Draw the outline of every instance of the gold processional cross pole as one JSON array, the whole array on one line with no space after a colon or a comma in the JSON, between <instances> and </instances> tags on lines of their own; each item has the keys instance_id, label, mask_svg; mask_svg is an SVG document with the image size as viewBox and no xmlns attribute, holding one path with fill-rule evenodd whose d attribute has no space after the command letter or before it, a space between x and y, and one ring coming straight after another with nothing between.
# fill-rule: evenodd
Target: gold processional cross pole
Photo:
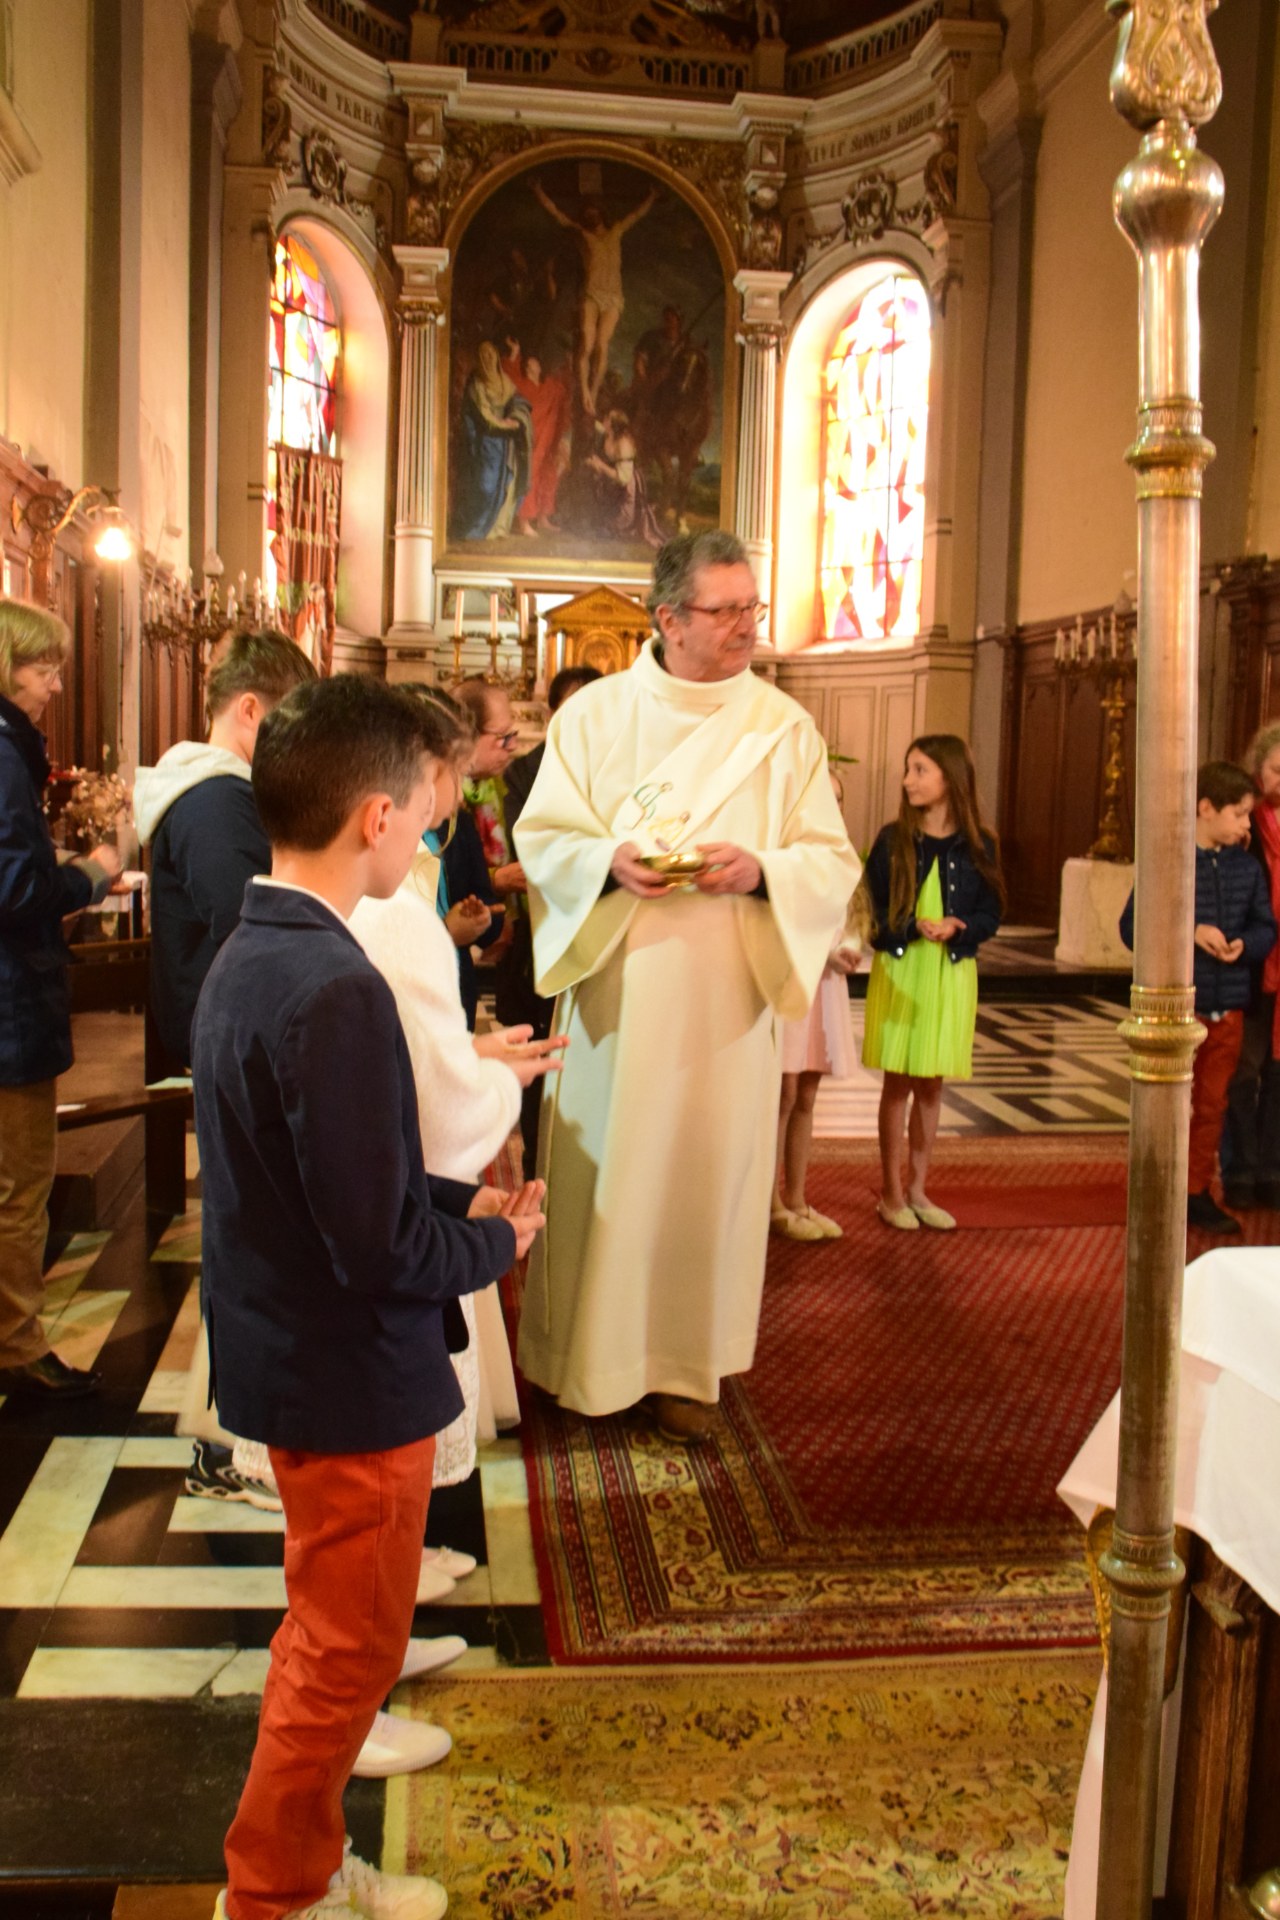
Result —
<instances>
[{"instance_id":1,"label":"gold processional cross pole","mask_svg":"<svg viewBox=\"0 0 1280 1920\"><path fill-rule=\"evenodd\" d=\"M1185 1572L1174 1549L1173 1502L1181 1301L1185 1254L1189 1088L1194 1050L1202 1032L1193 1016L1192 955L1200 511L1203 473L1214 451L1201 432L1198 281L1200 250L1220 211L1224 186L1219 166L1198 151L1195 132L1219 107L1222 83L1205 21L1218 0L1107 0L1120 22L1110 85L1112 104L1143 136L1138 153L1116 182L1114 212L1139 261L1140 389L1137 439L1126 456L1137 476L1139 553L1136 824L1137 918L1131 1014L1120 1030L1129 1045L1132 1088L1119 1470L1113 1543L1102 1564L1111 1586L1111 1638L1097 1912L1100 1920L1147 1920L1151 1907L1165 1643L1171 1596Z\"/></svg>"}]
</instances>

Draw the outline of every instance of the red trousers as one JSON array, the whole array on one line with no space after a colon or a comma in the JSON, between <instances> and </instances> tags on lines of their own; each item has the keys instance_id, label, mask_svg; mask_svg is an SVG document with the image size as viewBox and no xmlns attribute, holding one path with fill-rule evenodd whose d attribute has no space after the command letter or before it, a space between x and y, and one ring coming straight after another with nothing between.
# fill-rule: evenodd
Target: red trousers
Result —
<instances>
[{"instance_id":1,"label":"red trousers","mask_svg":"<svg viewBox=\"0 0 1280 1920\"><path fill-rule=\"evenodd\" d=\"M1213 1181L1230 1085L1240 1057L1243 1037L1244 1011L1234 1009L1215 1022L1202 1022L1207 1035L1194 1054L1188 1171L1188 1191L1194 1194L1208 1191Z\"/></svg>"},{"instance_id":2,"label":"red trousers","mask_svg":"<svg viewBox=\"0 0 1280 1920\"><path fill-rule=\"evenodd\" d=\"M397 1680L411 1630L435 1453L435 1437L392 1450L337 1456L269 1449L285 1512L285 1578L289 1609L274 1639L250 1771L225 1846L228 1875L227 1911L233 1920L276 1920L319 1899L342 1860L345 1834L342 1799L350 1772L382 1701Z\"/></svg>"}]
</instances>

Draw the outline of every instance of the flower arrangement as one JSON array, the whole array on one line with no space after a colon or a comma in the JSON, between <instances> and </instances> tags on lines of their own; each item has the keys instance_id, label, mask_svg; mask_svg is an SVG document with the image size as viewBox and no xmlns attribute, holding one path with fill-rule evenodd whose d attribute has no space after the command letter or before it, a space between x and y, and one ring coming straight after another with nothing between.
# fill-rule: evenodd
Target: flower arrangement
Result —
<instances>
[{"instance_id":1,"label":"flower arrangement","mask_svg":"<svg viewBox=\"0 0 1280 1920\"><path fill-rule=\"evenodd\" d=\"M67 846L83 851L100 844L129 819L132 795L118 775L95 772L73 767L64 771L61 779L74 784L59 817Z\"/></svg>"}]
</instances>

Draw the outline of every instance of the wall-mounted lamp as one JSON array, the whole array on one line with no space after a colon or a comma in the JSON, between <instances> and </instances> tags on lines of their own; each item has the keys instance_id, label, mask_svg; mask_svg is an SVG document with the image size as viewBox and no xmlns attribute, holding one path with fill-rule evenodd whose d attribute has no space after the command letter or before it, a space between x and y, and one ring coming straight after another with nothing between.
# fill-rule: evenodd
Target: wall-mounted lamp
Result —
<instances>
[{"instance_id":1,"label":"wall-mounted lamp","mask_svg":"<svg viewBox=\"0 0 1280 1920\"><path fill-rule=\"evenodd\" d=\"M11 505L11 520L15 533L25 524L31 533L33 555L39 563L46 564L51 556L57 536L79 512L88 519L102 521L95 540L95 553L103 560L119 564L132 559L135 549L130 523L118 505L116 493L94 485L89 485L72 492L64 489L55 494L33 494L23 506L15 495Z\"/></svg>"}]
</instances>

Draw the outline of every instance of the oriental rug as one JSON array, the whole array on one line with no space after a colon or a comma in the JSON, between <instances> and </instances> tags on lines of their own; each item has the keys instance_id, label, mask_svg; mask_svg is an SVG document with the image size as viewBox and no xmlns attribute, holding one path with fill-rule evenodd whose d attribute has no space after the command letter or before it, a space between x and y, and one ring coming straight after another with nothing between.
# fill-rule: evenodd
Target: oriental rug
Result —
<instances>
[{"instance_id":1,"label":"oriental rug","mask_svg":"<svg viewBox=\"0 0 1280 1920\"><path fill-rule=\"evenodd\" d=\"M754 1920L896 1920L943 1912L979 1920L1044 1920L1061 1913L1074 1799L1098 1671L1096 1655L1058 1654L896 1665L591 1673L465 1674L400 1690L411 1714L448 1726L455 1746L444 1766L389 1781L383 1865L442 1877L458 1920L688 1920L703 1913Z\"/></svg>"},{"instance_id":2,"label":"oriental rug","mask_svg":"<svg viewBox=\"0 0 1280 1920\"><path fill-rule=\"evenodd\" d=\"M1097 1636L1079 1528L1053 1489L1118 1385L1124 1236L1117 1224L902 1234L883 1227L873 1212L875 1149L868 1143L824 1143L816 1152L809 1197L845 1225L845 1239L807 1245L772 1239L755 1367L724 1383L720 1429L706 1445L687 1449L662 1441L641 1409L597 1421L563 1412L539 1392L525 1393L522 1433L547 1642L556 1663L787 1661L1093 1645ZM938 1151L939 1180L974 1191L1013 1183L1086 1188L1123 1165L1122 1140L949 1142Z\"/></svg>"}]
</instances>

